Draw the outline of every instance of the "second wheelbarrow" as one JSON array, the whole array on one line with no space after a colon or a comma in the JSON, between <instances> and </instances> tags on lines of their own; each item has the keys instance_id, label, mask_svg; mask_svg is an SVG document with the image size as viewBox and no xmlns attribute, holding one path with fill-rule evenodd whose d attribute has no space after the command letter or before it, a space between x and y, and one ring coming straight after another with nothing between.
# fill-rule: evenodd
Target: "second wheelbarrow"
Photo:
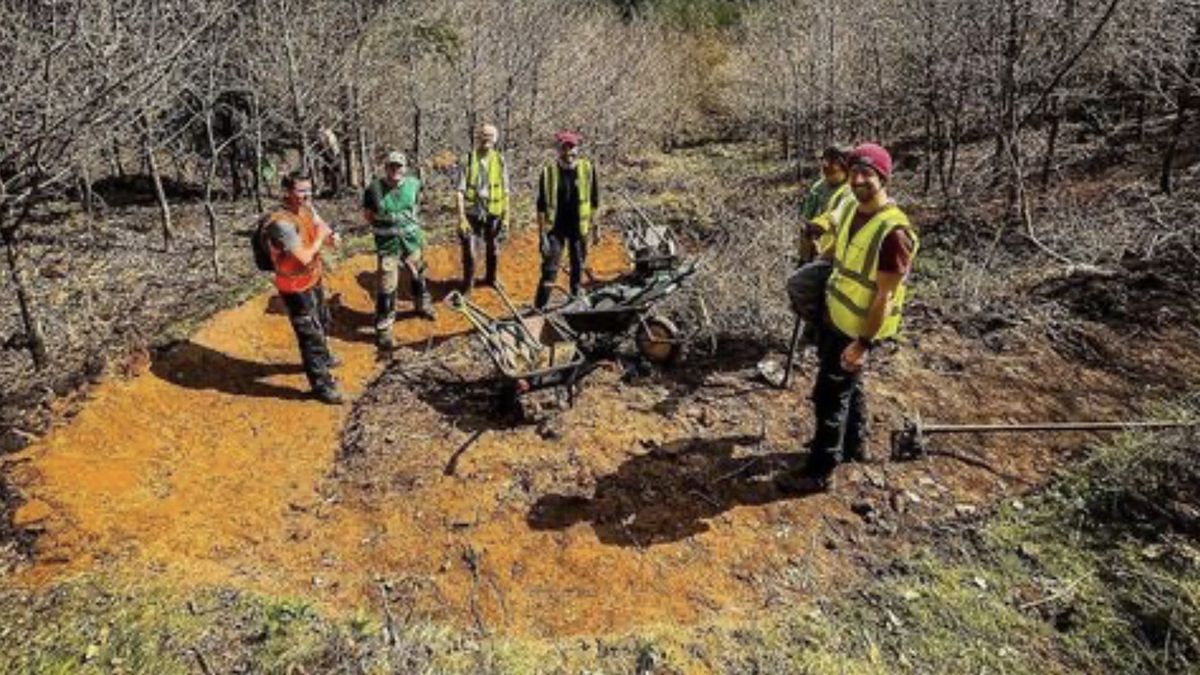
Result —
<instances>
[{"instance_id":1,"label":"second wheelbarrow","mask_svg":"<svg viewBox=\"0 0 1200 675\"><path fill-rule=\"evenodd\" d=\"M680 266L647 273L635 273L570 300L552 309L549 315L558 318L574 333L582 339L590 339L594 342L619 338L636 326L634 338L639 353L651 363L663 364L675 361L682 351L683 343L678 329L669 319L652 313L654 305L676 291L685 280L697 271L698 260Z\"/></svg>"}]
</instances>

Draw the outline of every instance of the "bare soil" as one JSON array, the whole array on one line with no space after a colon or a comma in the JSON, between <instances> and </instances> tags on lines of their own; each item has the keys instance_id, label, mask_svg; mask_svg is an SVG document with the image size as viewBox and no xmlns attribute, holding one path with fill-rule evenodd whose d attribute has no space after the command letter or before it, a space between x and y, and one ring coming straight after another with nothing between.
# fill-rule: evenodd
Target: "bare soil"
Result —
<instances>
[{"instance_id":1,"label":"bare soil","mask_svg":"<svg viewBox=\"0 0 1200 675\"><path fill-rule=\"evenodd\" d=\"M524 424L494 414L490 369L462 319L443 308L434 324L413 317L397 323L400 351L392 363L377 361L370 330L373 259L362 256L339 266L328 282L337 300L334 347L345 363L337 372L354 406L326 407L307 398L289 322L268 293L210 319L193 337L91 390L83 409L25 450L5 459L6 472L24 498L11 523L32 556L11 578L36 587L88 569L187 586L232 585L275 595L301 596L342 611L379 605L383 596L402 618L424 617L488 633L555 636L621 632L652 625L746 616L800 597L821 597L902 556L916 542L1041 484L1091 440L1087 435L937 438L933 458L911 463L887 463L887 433L906 412L945 422L1136 417L1143 403L1195 385L1200 365L1188 325L1166 326L1136 335L1122 334L1103 322L1071 322L1071 333L1103 348L1103 358L1082 360L1052 323L995 324L981 340L925 316L909 345L879 359L869 382L876 427L867 462L839 469L839 487L829 494L787 499L772 488L771 476L802 459L800 441L810 433L809 372L788 391L773 390L755 378L762 346L739 343L648 377L619 357L588 374L574 408L564 409L548 394ZM537 274L535 238L523 232L507 245L500 276L514 297L531 298ZM457 249L437 246L429 255L435 291L442 296L458 276ZM618 245L607 239L592 258L597 277L615 274L626 265ZM494 312L501 308L495 293L483 288L475 296Z\"/></svg>"}]
</instances>

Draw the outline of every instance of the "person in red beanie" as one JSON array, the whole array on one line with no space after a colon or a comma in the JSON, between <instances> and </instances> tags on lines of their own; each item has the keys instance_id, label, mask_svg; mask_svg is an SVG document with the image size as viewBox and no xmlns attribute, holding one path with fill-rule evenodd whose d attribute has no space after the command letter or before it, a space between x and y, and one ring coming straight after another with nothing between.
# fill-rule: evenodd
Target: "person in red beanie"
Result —
<instances>
[{"instance_id":1,"label":"person in red beanie","mask_svg":"<svg viewBox=\"0 0 1200 675\"><path fill-rule=\"evenodd\" d=\"M812 395L816 422L808 459L799 471L776 477L776 487L784 493L807 493L828 490L835 468L844 461L861 459L867 436L867 408L861 377L870 353L879 342L894 337L899 330L902 309L907 293L906 282L918 244L917 234L910 221L886 193L893 167L891 155L878 144L862 143L849 154L849 181L858 205L844 210L833 247L822 255L832 260L834 268L826 287L826 311L817 330L818 371Z\"/></svg>"},{"instance_id":2,"label":"person in red beanie","mask_svg":"<svg viewBox=\"0 0 1200 675\"><path fill-rule=\"evenodd\" d=\"M579 296L587 252L587 236L593 231L592 216L599 207L599 194L595 170L591 161L579 154L580 136L570 131L560 131L555 136L558 157L545 165L540 178L536 208L542 259L541 275L534 303L539 310L547 304L564 249L568 250L570 258L569 279L571 297Z\"/></svg>"}]
</instances>

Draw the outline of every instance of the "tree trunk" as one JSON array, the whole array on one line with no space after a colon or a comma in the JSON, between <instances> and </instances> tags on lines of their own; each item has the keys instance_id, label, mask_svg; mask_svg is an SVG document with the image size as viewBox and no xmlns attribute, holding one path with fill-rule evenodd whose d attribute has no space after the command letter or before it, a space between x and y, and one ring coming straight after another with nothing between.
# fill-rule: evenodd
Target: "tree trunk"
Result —
<instances>
[{"instance_id":1,"label":"tree trunk","mask_svg":"<svg viewBox=\"0 0 1200 675\"><path fill-rule=\"evenodd\" d=\"M1019 33L1020 19L1019 0L1007 0L1008 23L1004 49L1000 83L1000 107L997 128L997 153L1004 153L1008 155L1008 162L999 165L1003 166L1008 165L1007 204L1010 215L1017 220L1022 218L1020 199L1022 195L1022 181L1019 177L1023 160L1019 148L1015 143L1017 115L1016 67L1020 54L1021 37Z\"/></svg>"},{"instance_id":2,"label":"tree trunk","mask_svg":"<svg viewBox=\"0 0 1200 675\"><path fill-rule=\"evenodd\" d=\"M1189 90L1191 83L1200 81L1200 22L1193 27L1193 33L1189 41L1192 54L1183 79L1179 84L1176 91L1177 110L1162 158L1160 186L1164 193L1170 195L1173 189L1172 178L1174 159L1181 138L1186 127L1191 104L1194 97Z\"/></svg>"},{"instance_id":3,"label":"tree trunk","mask_svg":"<svg viewBox=\"0 0 1200 675\"><path fill-rule=\"evenodd\" d=\"M174 235L172 227L171 210L165 194L157 161L155 157L151 134L151 127L144 112L140 117L143 160L147 165L155 192L160 211L165 251L170 252L174 250Z\"/></svg>"},{"instance_id":4,"label":"tree trunk","mask_svg":"<svg viewBox=\"0 0 1200 675\"><path fill-rule=\"evenodd\" d=\"M412 106L413 110L412 117L412 162L419 166L420 164L419 160L421 149L422 121L422 110L415 96L412 100Z\"/></svg>"},{"instance_id":5,"label":"tree trunk","mask_svg":"<svg viewBox=\"0 0 1200 675\"><path fill-rule=\"evenodd\" d=\"M205 111L205 128L209 157L204 186L204 205L209 227L210 243L210 256L214 279L220 280L222 272L219 253L218 223L212 199L213 187L220 159L213 128L213 111L211 106Z\"/></svg>"},{"instance_id":6,"label":"tree trunk","mask_svg":"<svg viewBox=\"0 0 1200 675\"><path fill-rule=\"evenodd\" d=\"M539 87L540 83L539 76L541 58L540 53L534 57L534 60L531 75L531 90L530 94L529 107L527 131L527 138L530 142L534 141L539 99Z\"/></svg>"},{"instance_id":7,"label":"tree trunk","mask_svg":"<svg viewBox=\"0 0 1200 675\"><path fill-rule=\"evenodd\" d=\"M1049 102L1050 125L1047 138L1041 178L1041 185L1044 190L1049 186L1051 174L1055 167L1055 159L1057 139L1060 130L1061 120L1060 100L1058 96L1053 96Z\"/></svg>"},{"instance_id":8,"label":"tree trunk","mask_svg":"<svg viewBox=\"0 0 1200 675\"><path fill-rule=\"evenodd\" d=\"M922 182L922 190L923 194L928 194L932 185L934 157L934 133L932 117L932 103L929 110L928 108L925 117L925 153Z\"/></svg>"},{"instance_id":9,"label":"tree trunk","mask_svg":"<svg viewBox=\"0 0 1200 675\"><path fill-rule=\"evenodd\" d=\"M254 128L253 149L253 165L252 169L254 198L257 212L261 214L264 210L262 183L262 166L263 162L262 143L262 123L257 91L251 93L251 103Z\"/></svg>"},{"instance_id":10,"label":"tree trunk","mask_svg":"<svg viewBox=\"0 0 1200 675\"><path fill-rule=\"evenodd\" d=\"M92 188L92 182L87 161L85 160L79 164L80 175L79 175L81 199L81 206L89 219L94 218L95 213L94 194Z\"/></svg>"},{"instance_id":11,"label":"tree trunk","mask_svg":"<svg viewBox=\"0 0 1200 675\"><path fill-rule=\"evenodd\" d=\"M300 91L298 65L290 31L284 31L284 37L288 70L288 77L289 89L292 102L293 121L295 126L296 139L300 156L302 169L306 174L311 173L312 167L308 151L305 123L305 114L302 97Z\"/></svg>"},{"instance_id":12,"label":"tree trunk","mask_svg":"<svg viewBox=\"0 0 1200 675\"><path fill-rule=\"evenodd\" d=\"M342 154L340 158L343 173L349 186L354 189L359 189L361 185L355 163L356 133L354 128L356 120L354 100L355 96L353 83L343 86L342 101L344 110L349 112L342 115Z\"/></svg>"},{"instance_id":13,"label":"tree trunk","mask_svg":"<svg viewBox=\"0 0 1200 675\"><path fill-rule=\"evenodd\" d=\"M0 230L6 250L6 259L11 281L14 287L24 330L26 346L33 360L35 368L40 371L48 365L48 355L44 336L41 325L34 315L32 299L20 267L16 240L17 224L0 224Z\"/></svg>"},{"instance_id":14,"label":"tree trunk","mask_svg":"<svg viewBox=\"0 0 1200 675\"><path fill-rule=\"evenodd\" d=\"M125 172L121 159L119 142L115 136L111 140L109 158L112 172L115 177L124 178Z\"/></svg>"}]
</instances>

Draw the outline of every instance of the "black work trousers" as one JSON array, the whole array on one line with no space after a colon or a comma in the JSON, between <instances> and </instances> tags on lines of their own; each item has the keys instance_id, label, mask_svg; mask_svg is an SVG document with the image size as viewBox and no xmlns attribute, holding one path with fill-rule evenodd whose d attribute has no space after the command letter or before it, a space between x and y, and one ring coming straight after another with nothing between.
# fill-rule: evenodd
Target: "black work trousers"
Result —
<instances>
[{"instance_id":1,"label":"black work trousers","mask_svg":"<svg viewBox=\"0 0 1200 675\"><path fill-rule=\"evenodd\" d=\"M558 229L550 231L544 248L540 281L534 305L539 309L543 308L549 300L551 288L556 278L564 249L569 252L569 289L572 296L580 294L583 270L586 260L588 247L586 238L577 231L567 232Z\"/></svg>"},{"instance_id":2,"label":"black work trousers","mask_svg":"<svg viewBox=\"0 0 1200 675\"><path fill-rule=\"evenodd\" d=\"M468 217L471 233L460 233L463 269L463 283L468 290L474 285L477 256L480 247L485 248L485 284L495 284L498 263L497 248L498 237L501 230L501 222L499 217L489 215L482 218Z\"/></svg>"},{"instance_id":3,"label":"black work trousers","mask_svg":"<svg viewBox=\"0 0 1200 675\"><path fill-rule=\"evenodd\" d=\"M319 283L313 287L300 293L279 293L286 306L290 321L296 336L305 373L313 390L336 387L330 371L331 354L328 345L328 337L332 324L330 311L325 301L323 286Z\"/></svg>"},{"instance_id":4,"label":"black work trousers","mask_svg":"<svg viewBox=\"0 0 1200 675\"><path fill-rule=\"evenodd\" d=\"M815 428L805 472L817 476L828 475L841 461L861 459L869 429L862 370L850 373L841 367L841 354L853 340L831 324L827 316L817 325L817 350L819 365L812 396L814 406Z\"/></svg>"}]
</instances>

